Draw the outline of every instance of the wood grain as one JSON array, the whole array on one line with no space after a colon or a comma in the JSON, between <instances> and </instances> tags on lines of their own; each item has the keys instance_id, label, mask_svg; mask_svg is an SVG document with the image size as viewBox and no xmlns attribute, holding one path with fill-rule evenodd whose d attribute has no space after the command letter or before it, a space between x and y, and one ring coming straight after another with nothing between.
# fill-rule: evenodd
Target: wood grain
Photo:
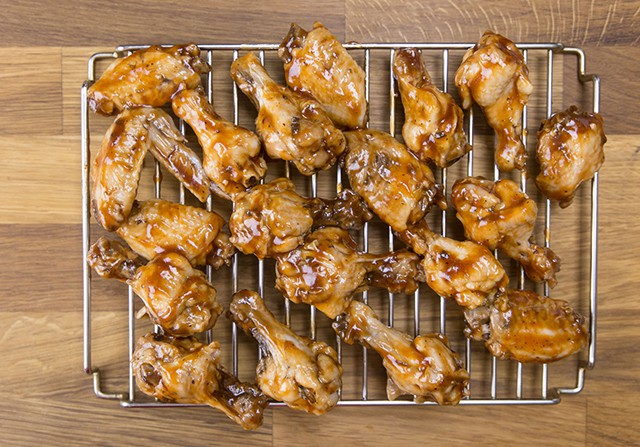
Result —
<instances>
[{"instance_id":1,"label":"wood grain","mask_svg":"<svg viewBox=\"0 0 640 447\"><path fill-rule=\"evenodd\" d=\"M394 408L392 417L387 409L373 407L339 408L326 416L319 436L317 421L288 409L274 410L274 437L279 440L280 445L298 444L300 439L304 439L307 446L346 445L373 446L388 445L415 445L418 439L430 445L445 446L494 445L507 445L584 446L586 434L584 429L586 410L584 401L573 400L564 403L560 406L544 407L515 407L506 412L504 408L488 407L441 408ZM550 428L545 433L538 430L542 425ZM561 431L555 431L554 427L566 427ZM456 429L467 426L467 430ZM349 420L349 425L341 422Z\"/></svg>"},{"instance_id":2,"label":"wood grain","mask_svg":"<svg viewBox=\"0 0 640 447\"><path fill-rule=\"evenodd\" d=\"M640 1L606 2L531 0L473 2L436 0L426 3L410 0L333 0L320 4L274 0L260 3L207 1L176 6L175 2L144 0L136 3L42 2L32 1L3 4L0 74L0 192L0 350L4 355L0 372L1 445L219 445L411 445L421 442L431 445L514 445L610 446L637 445L640 375L638 273L640 207L635 199L640 179L639 49ZM79 87L86 77L86 60L95 51L110 51L115 44L182 41L235 42L247 41L278 42L293 19L308 27L315 20L323 21L341 39L367 41L474 41L488 27L521 41L557 41L586 48L589 70L602 76L602 110L609 139L600 184L598 348L596 369L587 372L585 391L576 396L564 396L560 405L540 407L484 407L338 408L321 419L282 408L267 411L264 425L257 433L246 433L209 408L129 409L93 396L90 377L82 373L81 253L79 119ZM101 368L107 391L126 391L127 338L125 286L94 277L93 364ZM590 206L583 192L573 206L557 216L551 242L567 260L556 293L584 304L584 239L574 237L585 229ZM576 67L568 60L555 74L564 73L562 93L554 86L554 108L565 107L581 94L573 76ZM215 78L216 106L225 117L231 115L227 76ZM241 350L241 378L252 379L256 345L246 339ZM397 325L411 330L412 301L397 297ZM426 329L437 329L437 301L423 300L420 309ZM230 272L224 269L213 276L222 303L230 298ZM551 386L562 381L575 366L574 360L551 366ZM354 391L361 385L356 364L350 363L344 380ZM295 308L293 326L301 332L308 331L306 310ZM388 101L387 81L372 84L372 99ZM491 134L480 131L477 147L489 161ZM371 110L375 126L388 127L384 106ZM241 99L241 123L250 126L253 118L250 103ZM525 367L526 386L539 387L539 370ZM386 318L386 296L372 292L372 304ZM229 323L223 318L213 334L228 343ZM281 297L268 293L269 304L280 317L284 309ZM487 393L487 371L477 371L476 387ZM372 373L372 393L382 390L384 374ZM93 131L105 130L111 119L98 117L91 122ZM144 177L140 196L152 196L152 178ZM499 396L513 395L513 382L507 381L499 387ZM175 181L165 175L166 193L174 200ZM329 321L319 316L320 336L330 334ZM500 378L512 373L513 364L499 362ZM256 287L254 274L241 278L242 287ZM282 72L275 60L267 67L278 79ZM482 365L483 348L477 344L473 357ZM459 320L449 320L448 331L458 331ZM148 323L138 322L136 331L149 330ZM358 349L344 348L353 358L360 356ZM539 109L532 106L531 130ZM384 243L374 240L371 247L383 250ZM451 233L461 230L451 217ZM92 226L92 238L105 233ZM94 152L101 140L91 141ZM274 266L267 262L267 276ZM322 194L332 193L321 185Z\"/></svg>"},{"instance_id":3,"label":"wood grain","mask_svg":"<svg viewBox=\"0 0 640 447\"><path fill-rule=\"evenodd\" d=\"M0 46L76 46L80 43L87 46L106 45L186 42L190 41L236 43L248 41L265 42L282 39L288 30L290 23L294 21L310 27L313 21L319 20L332 29L339 38L344 38L345 18L345 2L341 0L332 0L320 3L307 2L303 0L272 0L268 2L259 2L244 0L229 2L210 0L195 2L177 2L165 0L144 0L136 2L97 3L89 0L78 0L71 2L43 4L37 0L29 0L2 5L3 30L5 36Z\"/></svg>"},{"instance_id":4,"label":"wood grain","mask_svg":"<svg viewBox=\"0 0 640 447\"><path fill-rule=\"evenodd\" d=\"M0 136L0 157L9 167L0 178L0 188L3 192L3 205L0 211L0 223L5 224L13 223L28 224L47 222L58 223L80 222L80 204L81 192L79 188L81 175L80 156L80 140L78 136L68 137L54 135L48 136Z\"/></svg>"},{"instance_id":5,"label":"wood grain","mask_svg":"<svg viewBox=\"0 0 640 447\"><path fill-rule=\"evenodd\" d=\"M31 47L26 49L6 48L0 48L0 102L2 106L0 113L0 135L14 135L18 134L35 135L59 135L62 131L62 122L60 110L60 101L62 93L61 76L62 56L59 48Z\"/></svg>"},{"instance_id":6,"label":"wood grain","mask_svg":"<svg viewBox=\"0 0 640 447\"><path fill-rule=\"evenodd\" d=\"M538 1L524 0L486 2L439 0L424 2L417 0L404 1L400 3L390 0L378 0L371 2L364 0L348 0L346 9L347 21L347 39L362 41L408 41L412 40L441 42L464 41L475 42L484 30L489 29L508 36L515 41L534 41L560 42L570 45L588 46L593 45L637 45L640 39L637 29L640 23L637 2L614 1L610 2L593 2L577 1L567 2L547 0Z\"/></svg>"}]
</instances>

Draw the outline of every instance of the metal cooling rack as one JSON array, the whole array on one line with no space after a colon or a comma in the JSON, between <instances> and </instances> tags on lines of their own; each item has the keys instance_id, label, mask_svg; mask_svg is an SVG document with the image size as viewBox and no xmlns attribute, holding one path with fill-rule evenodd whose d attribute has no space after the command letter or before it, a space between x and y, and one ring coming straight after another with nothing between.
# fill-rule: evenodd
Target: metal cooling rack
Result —
<instances>
[{"instance_id":1,"label":"metal cooling rack","mask_svg":"<svg viewBox=\"0 0 640 447\"><path fill-rule=\"evenodd\" d=\"M545 364L536 371L540 385L531 395L523 395L523 364L517 363L515 370L515 387L513 394L506 398L498 395L498 359L487 354L489 364L484 367L490 370L490 389L489 394L470 388L468 397L460 401L461 405L530 404L557 404L563 394L577 394L584 388L586 370L594 367L595 362L597 271L598 174L596 172L590 187L589 271L588 315L589 321L589 340L587 353L581 353L572 383L552 387L549 382L549 366ZM84 371L93 377L94 391L97 397L118 400L124 407L147 407L192 406L187 404L166 403L139 399L141 394L136 392L132 370L122 372L128 376L129 390L112 393L104 389L100 368L92 363L92 304L91 275L86 256L91 241L90 210L90 135L87 89L95 81L97 62L114 59L146 46L118 46L113 53L95 53L88 61L88 77L81 90L82 209L83 217L82 247L83 253ZM434 44L428 43L381 43L367 44L347 43L344 47L363 60L366 77L366 96L369 101L371 78L387 77L389 84L389 131L394 136L396 127L396 87L392 72L392 63L395 50L408 47L419 47L424 53L441 55L442 87L446 92L452 84L449 74L450 53L471 48L473 43ZM526 62L534 53L546 59L546 88L537 86L534 95L543 90L547 117L552 114L554 75L554 58L573 57L577 59L577 77L582 85L591 84L592 111L599 112L600 81L599 76L586 73L586 58L583 50L556 43L520 43L520 47ZM216 55L226 53L236 59L242 51L257 51L264 63L265 53L277 51L278 44L243 44L239 45L205 44L199 46L211 66ZM360 397L356 399L341 399L338 405L417 405L409 400L390 401L370 398L369 381L370 364L367 350L362 348L362 371ZM135 295L129 287L128 298L129 331L127 348L130 359L135 343ZM483 118L472 110L466 111L466 130L470 145L474 144L474 134ZM551 205L548 198L544 205L544 246L549 247L551 243ZM234 323L231 327L232 370L235 375L238 370L238 344L241 343ZM418 289L413 297L413 333L420 334L420 305L422 292ZM472 344L467 338L461 355L473 381L472 360ZM389 68L381 73L371 73L372 57L387 58ZM237 87L231 81L229 87L233 89L233 117L235 124L239 122L239 101ZM439 322L440 332L446 332L446 306L444 298L440 297ZM263 261L256 261L258 272L258 291L262 296L265 290ZM310 306L308 321L311 338L316 338L316 309ZM387 323L394 326L394 294L388 294ZM238 290L238 253L233 257L232 270L233 292ZM161 180L160 166L155 161L155 196L160 198ZM474 175L474 150L466 158L466 175ZM361 232L364 251L369 249L369 223ZM528 112L526 106L523 115L523 140L527 147ZM213 97L213 68L206 81L209 100ZM339 167L334 172L337 191L343 187L343 177ZM318 179L316 174L309 179L312 196L317 196ZM291 321L291 309L288 301L284 299L285 321L288 326ZM447 213L443 210L440 219L443 236L447 230ZM525 273L521 267L517 281L519 289L525 287ZM437 170L446 189L448 179L447 169ZM341 361L343 353L341 341L336 337L334 345ZM391 251L394 247L393 233L388 229L388 246ZM522 190L526 188L526 178L521 174L520 183ZM180 201L184 204L185 190L180 185ZM544 283L544 295L549 296L549 285ZM367 303L368 293L364 292L361 299ZM499 171L494 166L494 178L498 179ZM184 123L180 121L180 130L184 132ZM211 209L211 197L206 206ZM211 279L210 266L206 272ZM290 172L287 163L286 174ZM284 404L272 402L275 406Z\"/></svg>"}]
</instances>

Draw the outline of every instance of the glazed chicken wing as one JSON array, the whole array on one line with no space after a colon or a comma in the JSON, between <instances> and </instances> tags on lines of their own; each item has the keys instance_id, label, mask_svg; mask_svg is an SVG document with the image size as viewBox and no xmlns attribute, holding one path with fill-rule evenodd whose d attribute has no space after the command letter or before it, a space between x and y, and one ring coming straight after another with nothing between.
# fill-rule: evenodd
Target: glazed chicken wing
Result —
<instances>
[{"instance_id":1,"label":"glazed chicken wing","mask_svg":"<svg viewBox=\"0 0 640 447\"><path fill-rule=\"evenodd\" d=\"M203 149L203 158L204 170L213 183L214 191L222 197L231 200L238 193L256 184L266 173L267 165L261 154L261 143L257 136L252 132L225 120L216 113L212 105L207 99L202 88L198 87L194 90L183 90L174 96L172 102L173 109L177 116L182 119L194 130Z\"/></svg>"},{"instance_id":2,"label":"glazed chicken wing","mask_svg":"<svg viewBox=\"0 0 640 447\"><path fill-rule=\"evenodd\" d=\"M338 401L338 391L341 385L342 368L338 361L336 351L324 342L315 341L298 335L276 319L256 292L245 290L235 293L230 305L229 315L247 333L256 339L264 354L257 367L257 382L261 390L269 397L285 403L290 407L318 415L323 414L334 407Z\"/></svg>"},{"instance_id":3,"label":"glazed chicken wing","mask_svg":"<svg viewBox=\"0 0 640 447\"><path fill-rule=\"evenodd\" d=\"M458 219L462 222L466 237L491 249L499 249L523 266L528 277L537 282L548 281L551 288L556 284L555 274L560 268L560 261L551 249L542 247L530 242L537 214L537 204L520 190L515 182L505 179L495 182L478 177L468 177L457 181L452 188L451 200L457 212Z\"/></svg>"},{"instance_id":4,"label":"glazed chicken wing","mask_svg":"<svg viewBox=\"0 0 640 447\"><path fill-rule=\"evenodd\" d=\"M162 110L141 108L137 113L150 113L147 128L147 137L150 141L149 150L157 160L202 202L206 201L210 193L210 180L207 175L198 156L184 144L188 141L179 131L170 116ZM145 112L145 110L151 110L151 112Z\"/></svg>"},{"instance_id":5,"label":"glazed chicken wing","mask_svg":"<svg viewBox=\"0 0 640 447\"><path fill-rule=\"evenodd\" d=\"M144 159L150 145L147 128L149 109L135 109L121 113L107 131L94 163L92 171L92 202L93 216L107 231L112 231L118 228L126 219L129 214L134 203Z\"/></svg>"},{"instance_id":6,"label":"glazed chicken wing","mask_svg":"<svg viewBox=\"0 0 640 447\"><path fill-rule=\"evenodd\" d=\"M335 320L333 327L342 339L349 344L357 342L376 351L382 357L384 366L388 374L387 393L389 399L394 400L398 397L406 394L413 395L416 402L435 401L439 404L457 404L465 395L465 389L469 381L469 375L462 366L458 355L449 348L447 339L442 334L429 334L412 339L409 335L384 325L370 307L358 301L353 301L344 313Z\"/></svg>"},{"instance_id":7,"label":"glazed chicken wing","mask_svg":"<svg viewBox=\"0 0 640 447\"><path fill-rule=\"evenodd\" d=\"M168 252L175 252L184 256L194 265L210 264L216 268L229 261L233 253L233 247L230 243L228 237L220 231L225 222L222 217L213 212L209 212L203 209L157 199L136 203L126 222L116 231L129 245L133 250L149 260L160 254Z\"/></svg>"},{"instance_id":8,"label":"glazed chicken wing","mask_svg":"<svg viewBox=\"0 0 640 447\"><path fill-rule=\"evenodd\" d=\"M346 310L355 293L367 289L369 285L385 288L395 293L413 293L418 287L418 282L422 275L418 265L419 259L417 255L405 250L378 255L358 252L356 243L347 231L336 227L325 227L310 234L303 245L277 258L276 269L276 288L282 292L285 297L296 303L303 302L315 306L332 319Z\"/></svg>"},{"instance_id":9,"label":"glazed chicken wing","mask_svg":"<svg viewBox=\"0 0 640 447\"><path fill-rule=\"evenodd\" d=\"M538 135L537 158L540 165L540 172L536 179L536 183L539 189L549 198L560 202L560 207L564 208L570 205L573 199L575 192L581 183L592 178L602 165L604 161L604 153L603 146L607 140L603 128L603 120L600 114L580 111L575 105L562 112L554 114L550 119L543 121Z\"/></svg>"},{"instance_id":10,"label":"glazed chicken wing","mask_svg":"<svg viewBox=\"0 0 640 447\"><path fill-rule=\"evenodd\" d=\"M264 410L268 403L263 393L254 385L241 382L234 376L226 372L220 364L220 346L217 341L205 346L194 337L179 338L157 335L150 333L138 339L132 361L132 365L138 388L146 394L162 401L195 404L207 404L222 411L231 419L247 430L257 429L262 423Z\"/></svg>"},{"instance_id":11,"label":"glazed chicken wing","mask_svg":"<svg viewBox=\"0 0 640 447\"><path fill-rule=\"evenodd\" d=\"M162 110L153 108L138 108L122 112L108 129L94 163L92 174L93 181L92 200L93 215L105 229L112 231L123 224L130 212L134 202L145 155L149 151L197 197L202 201L206 200L209 194L209 181L196 154L183 144L185 140L176 128L171 118Z\"/></svg>"},{"instance_id":12,"label":"glazed chicken wing","mask_svg":"<svg viewBox=\"0 0 640 447\"><path fill-rule=\"evenodd\" d=\"M307 32L296 24L292 24L289 32L281 44L278 53L284 64L287 85L294 90L308 93L318 100L333 122L340 127L349 129L362 128L366 125L368 109L365 94L365 73L327 28L316 22L312 31Z\"/></svg>"},{"instance_id":13,"label":"glazed chicken wing","mask_svg":"<svg viewBox=\"0 0 640 447\"><path fill-rule=\"evenodd\" d=\"M458 241L433 233L423 219L417 224L403 232L398 233L398 237L410 246L417 254L424 256L422 264L427 284L437 293L445 298L454 299L463 308L472 309L491 301L497 292L508 287L509 279L503 267L485 246L469 241Z\"/></svg>"},{"instance_id":14,"label":"glazed chicken wing","mask_svg":"<svg viewBox=\"0 0 640 447\"><path fill-rule=\"evenodd\" d=\"M126 109L144 106L160 107L167 103L177 91L184 89L193 89L201 84L200 75L209 71L209 67L200 57L200 49L194 44L174 46L170 48L154 46L135 52L129 56L116 59L105 71L102 75L88 90L88 102L90 110L105 115L112 115Z\"/></svg>"},{"instance_id":15,"label":"glazed chicken wing","mask_svg":"<svg viewBox=\"0 0 640 447\"><path fill-rule=\"evenodd\" d=\"M107 279L115 279L125 282L135 276L137 269L143 265L143 263L137 254L130 249L119 242L110 240L104 237L100 237L90 248L87 254L87 262L95 271L101 277Z\"/></svg>"},{"instance_id":16,"label":"glazed chicken wing","mask_svg":"<svg viewBox=\"0 0 640 447\"><path fill-rule=\"evenodd\" d=\"M524 170L527 154L521 139L522 127L520 123L523 109L533 88L528 76L528 68L525 63L523 55L511 40L487 30L476 45L464 54L463 61L456 73L455 82L458 87L463 103L463 108L469 109L474 101L481 107L489 125L493 128L497 136L495 159L500 170L509 171L516 169Z\"/></svg>"},{"instance_id":17,"label":"glazed chicken wing","mask_svg":"<svg viewBox=\"0 0 640 447\"><path fill-rule=\"evenodd\" d=\"M579 351L585 346L588 340L588 333L583 316L574 311L566 301L541 296L533 292L524 290L509 290L498 295L494 302L489 306L465 312L468 327L465 331L468 336L477 340L483 340L491 354L502 359L511 359L521 362L547 363L559 360Z\"/></svg>"},{"instance_id":18,"label":"glazed chicken wing","mask_svg":"<svg viewBox=\"0 0 640 447\"><path fill-rule=\"evenodd\" d=\"M423 161L428 162L432 161L436 166L443 168L451 165L471 149L463 129L463 112L450 95L438 89L432 82L419 50L415 48L396 50L393 62L393 69L404 109L405 121L402 130L402 135L405 143L410 150Z\"/></svg>"},{"instance_id":19,"label":"glazed chicken wing","mask_svg":"<svg viewBox=\"0 0 640 447\"><path fill-rule=\"evenodd\" d=\"M222 312L222 307L216 299L216 290L207 280L204 273L193 268L187 259L175 253L166 253L160 255L144 266L131 250L114 241L110 241L103 237L91 246L88 255L88 262L99 275L105 278L114 278L128 283L145 304L145 310L154 324L160 325L165 333L177 336L187 336L202 332L214 326L218 317Z\"/></svg>"},{"instance_id":20,"label":"glazed chicken wing","mask_svg":"<svg viewBox=\"0 0 640 447\"><path fill-rule=\"evenodd\" d=\"M314 226L336 225L346 229L358 228L373 217L362 200L351 190L344 190L333 200L304 198L296 193L292 182L285 178L279 178L265 184L257 186L245 193L238 194L236 198L235 209L230 218L229 225L232 243L245 254L254 254L261 259L288 252L300 245Z\"/></svg>"},{"instance_id":21,"label":"glazed chicken wing","mask_svg":"<svg viewBox=\"0 0 640 447\"><path fill-rule=\"evenodd\" d=\"M403 145L390 135L383 132L372 130L345 131L348 150L343 162L351 186L366 202L371 210L396 231L403 231L423 218L433 203L437 203L442 209L447 207L439 187L435 182L433 174L426 164L422 163Z\"/></svg>"},{"instance_id":22,"label":"glazed chicken wing","mask_svg":"<svg viewBox=\"0 0 640 447\"><path fill-rule=\"evenodd\" d=\"M257 56L252 52L232 62L231 75L238 86L249 98L258 110L256 125L257 132L264 144L266 152L271 158L291 161L302 174L309 175L332 166L345 149L344 136L334 125L320 104L310 96L293 91L274 82L268 75Z\"/></svg>"}]
</instances>

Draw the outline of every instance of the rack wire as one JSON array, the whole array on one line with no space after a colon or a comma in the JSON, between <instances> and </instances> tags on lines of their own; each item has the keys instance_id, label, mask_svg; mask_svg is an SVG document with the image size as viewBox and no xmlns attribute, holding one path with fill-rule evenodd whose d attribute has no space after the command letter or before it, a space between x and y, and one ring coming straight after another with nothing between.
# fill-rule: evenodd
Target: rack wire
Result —
<instances>
[{"instance_id":1,"label":"rack wire","mask_svg":"<svg viewBox=\"0 0 640 447\"><path fill-rule=\"evenodd\" d=\"M485 367L490 370L489 393L469 387L469 396L461 401L460 405L539 404L557 404L563 394L577 394L584 388L585 371L595 366L596 332L598 217L598 174L596 173L590 184L590 202L588 247L589 257L588 277L589 291L584 304L588 308L589 330L588 351L577 360L577 367L567 382L551 387L549 376L549 366L545 364L535 371L537 390L523 392L525 377L523 365L517 362L515 373L515 388L509 396L499 396L499 360L487 354L483 356L481 367L472 367L472 356L477 356L469 338L459 342L465 348L461 355L472 379ZM87 263L87 254L91 238L90 193L90 117L87 105L87 90L96 78L98 63L114 59L147 46L143 45L117 47L114 52L97 53L89 57L87 79L81 89L82 212L83 217L82 244L83 255L84 371L93 377L93 386L96 397L118 400L124 407L169 407L193 405L144 400L136 392L133 372L130 365L126 374L128 378L128 391L106 392L100 368L92 363L92 291L91 272ZM392 72L393 55L396 50L409 47L419 48L425 53L440 55L442 90L449 91L452 86L450 72L452 52L462 52L474 45L473 43L370 43L366 44L348 43L344 47L363 62L366 78L366 98L370 100L372 78L388 80L389 133L395 136L398 123L397 114L397 88ZM522 50L526 61L534 55L546 58L546 84L543 98L546 118L552 115L553 109L554 81L554 58L576 57L577 61L577 77L582 85L591 85L591 104L593 112L599 112L600 77L586 72L586 58L583 50L558 43L521 43L517 46ZM360 387L357 398L343 398L346 390L340 389L340 405L428 405L433 403L416 404L409 400L389 400L370 397L369 377L372 367L367 349L362 347ZM211 66L219 54L231 55L233 60L237 59L241 52L256 51L264 63L265 54L276 52L279 44L201 44L200 48ZM418 336L425 322L420 312L428 298L423 287L413 294L413 333ZM135 344L135 295L129 287L127 299L128 305L128 355L130 360ZM473 108L466 112L466 129L469 142L473 147L483 118ZM312 197L318 196L318 175L335 176L335 191L339 192L346 184L339 166L332 171L312 176L309 180ZM237 375L239 367L239 345L244 342L240 338L236 325L231 324L231 371ZM439 309L436 318L439 332L448 334L449 338L462 336L447 330L447 301L439 296ZM544 247L551 247L551 227L552 205L548 199L544 201ZM390 327L396 323L396 296L388 292L386 321ZM240 272L239 255L235 254L231 265L232 293L237 291ZM236 85L230 82L233 100L233 123L238 124L240 120L239 94ZM258 272L257 290L262 297L265 293L265 266L263 261L256 261ZM478 175L475 148L466 156L466 175ZM159 164L154 162L154 192L156 197L162 197L162 175ZM309 337L317 338L317 310L311 306L308 315ZM213 99L213 80L219 70L213 69L208 73L205 85L209 100ZM522 120L524 144L527 148L530 114L526 106ZM372 59L388 58L387 69L371 73ZM369 251L370 229L367 222L360 234L364 251ZM288 300L284 299L284 322L290 327L293 309ZM442 235L446 236L449 222L447 212L442 210L439 221ZM450 178L448 169L440 169L439 178L446 192ZM526 288L525 272L520 267L516 279L518 288ZM346 349L337 336L334 342L341 363ZM388 250L396 248L392 231L389 227L386 232ZM523 173L520 177L520 188L526 192L527 178ZM179 201L185 204L185 191L181 184L179 192ZM549 285L544 283L543 293L549 297ZM500 174L495 165L493 169L494 178L498 179ZM211 197L205 205L210 211L213 205ZM287 163L285 169L287 178L292 174ZM368 301L368 293L364 292L361 297L364 302ZM207 267L206 274L212 279L211 267ZM206 334L207 341L212 341L211 331ZM178 127L184 132L184 124L181 120ZM484 358L490 358L489 364L484 363ZM284 405L273 401L273 406Z\"/></svg>"}]
</instances>

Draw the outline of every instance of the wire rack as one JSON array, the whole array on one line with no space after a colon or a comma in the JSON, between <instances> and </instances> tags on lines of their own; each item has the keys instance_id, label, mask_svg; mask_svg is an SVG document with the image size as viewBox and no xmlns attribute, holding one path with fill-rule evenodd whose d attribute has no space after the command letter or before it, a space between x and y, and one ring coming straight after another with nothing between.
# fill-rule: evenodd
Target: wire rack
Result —
<instances>
[{"instance_id":1,"label":"wire rack","mask_svg":"<svg viewBox=\"0 0 640 447\"><path fill-rule=\"evenodd\" d=\"M487 353L481 344L465 339L460 330L453 331L451 321L461 321L461 314L452 309L456 307L423 286L411 297L399 296L384 292L385 320L390 327L401 320L397 311L401 300L406 331L417 335L428 325L447 335L460 354L471 376L469 395L461 401L462 405L525 404L557 404L563 394L577 394L584 388L585 371L594 367L596 339L598 177L597 172L589 187L583 185L583 200L589 210L580 219L590 221L579 241L585 254L577 261L587 265L582 276L586 285L576 304L589 318L589 341L587 351L578 355L570 367L564 366L562 376L550 383L550 370L556 366L540 365L532 368L516 362L499 361ZM87 104L87 90L97 77L98 65L147 46L118 46L114 52L93 54L88 61L88 77L81 90L83 299L84 319L84 371L93 377L94 391L97 397L117 400L125 407L152 407L191 406L187 404L167 403L151 400L137 392L131 367L118 373L128 384L128 390L107 391L105 374L92 361L92 279L86 256L91 241L90 182L91 139L101 140L103 135L92 135ZM380 95L389 114L385 118L388 132L395 136L402 119L392 67L394 52L400 48L415 47L422 49L424 57L439 63L440 72L430 67L431 75L441 81L443 91L454 90L451 73L456 67L450 61L460 57L473 43L432 44L428 43L385 43L365 44L349 43L344 45L364 67L366 76L366 98L371 101L372 84L383 85L387 92ZM576 59L577 71L569 75L578 87L582 99L589 102L593 112L599 112L600 79L597 75L587 74L585 53L581 50L556 43L519 43L526 61L537 59L538 75L546 81L538 83L530 101L536 102L543 119L553 113L554 92L563 91L554 77L554 67L560 67L568 78L565 60ZM410 400L386 400L370 378L384 373L376 357L364 348L343 346L336 334L332 340L324 340L335 346L341 362L345 363L348 356L356 365L356 376L348 391L344 383L339 405L428 405L433 403L416 404ZM234 61L245 51L256 51L264 63L265 57L274 56L278 44L204 44L199 46L213 69L205 78L209 101L213 100L214 76L228 77L228 66L217 61L222 56ZM499 178L500 174L495 165L481 164L479 151L488 134L484 119L477 109L466 111L466 133L474 150L456 164L459 174ZM292 324L292 314L304 312L309 337L316 339L319 316L314 307L292 307L287 299L281 298L282 317L287 326ZM553 205L531 188L529 192L539 203L540 224L538 230L546 248L551 246ZM240 363L247 360L238 353L243 344L250 345L255 352L254 361L261 355L253 342L238 332L235 324L230 324L231 371L237 375ZM329 183L333 191L338 191L346 184L339 166L306 179L311 196L318 196L319 182ZM365 226L358 236L363 250L368 252L372 238L384 238L384 244L390 251L398 246L389 227L372 235L371 223ZM122 346L123 354L131 358L136 337L135 297L130 287L126 299L128 306L128 343ZM262 297L270 286L265 280L265 262L254 259L251 274L256 276L255 288ZM452 236L450 228L456 223L451 210L429 215L440 227L442 235ZM529 129L537 130L540 120L533 121L529 108L525 107L522 119L524 146L531 148L535 142L527 135ZM247 268L236 253L231 265L231 292L239 290L239 278ZM236 86L229 80L228 87L232 92L233 123L239 124L241 116L241 103ZM525 277L523 269L511 266L512 280L520 288L536 288ZM154 196L161 197L162 175L159 164L153 164ZM446 192L452 176L451 168L435 171ZM524 173L519 176L521 189L527 191L527 178ZM185 189L180 185L179 201L185 203ZM205 336L207 341L220 338L209 331ZM549 286L545 283L540 292L549 297ZM371 292L363 292L361 299L368 303ZM293 174L286 163L283 170L288 178ZM212 210L213 204L211 197L205 206ZM207 266L209 279L215 274ZM565 260L562 268L575 260ZM506 268L510 260L501 259ZM184 123L180 121L180 130L185 131ZM431 312L425 317L425 305ZM482 166L493 172L480 171ZM487 148L491 161L493 151Z\"/></svg>"}]
</instances>

